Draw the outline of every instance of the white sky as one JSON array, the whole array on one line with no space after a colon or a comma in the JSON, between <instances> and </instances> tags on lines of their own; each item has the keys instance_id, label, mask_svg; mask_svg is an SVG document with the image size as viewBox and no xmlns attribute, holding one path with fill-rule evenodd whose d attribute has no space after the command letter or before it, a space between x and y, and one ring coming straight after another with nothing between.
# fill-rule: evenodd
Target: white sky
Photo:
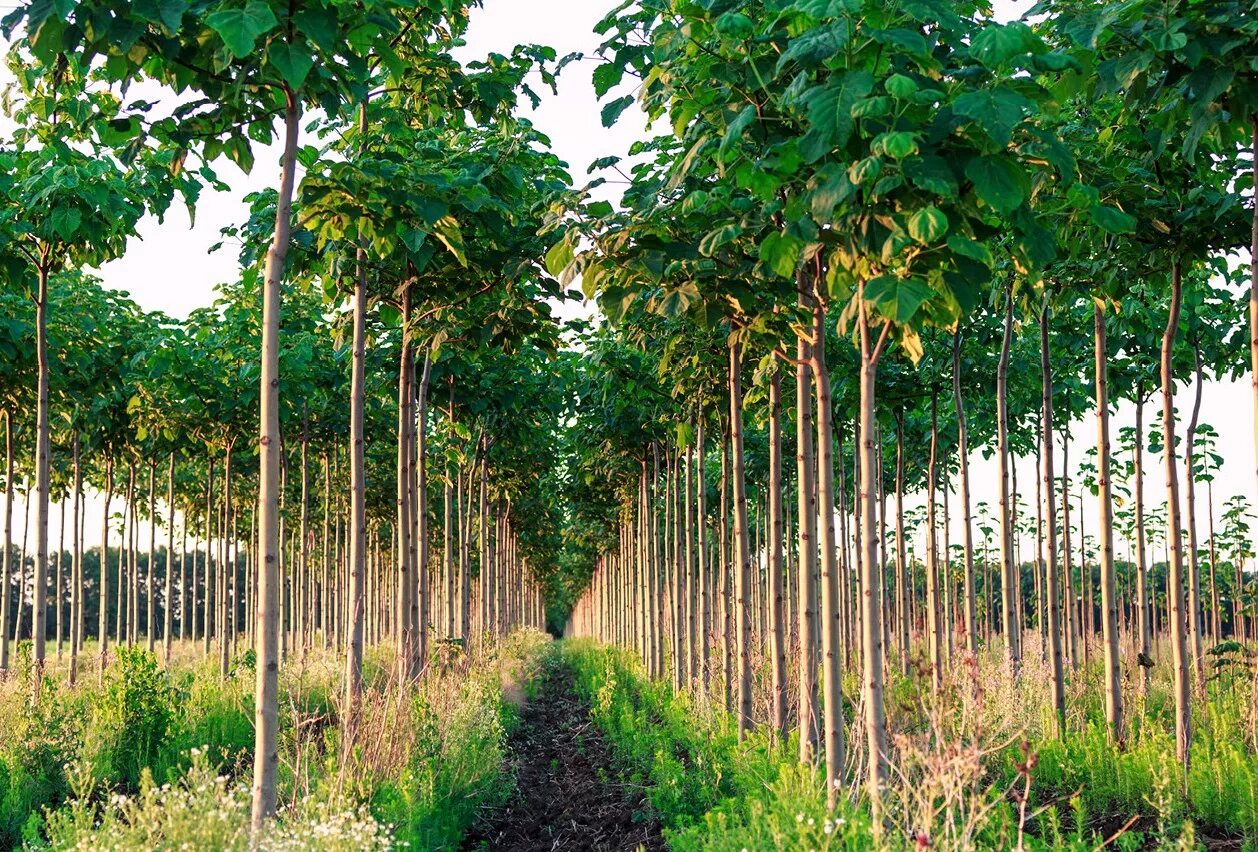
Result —
<instances>
[{"instance_id":1,"label":"white sky","mask_svg":"<svg viewBox=\"0 0 1258 852\"><path fill-rule=\"evenodd\" d=\"M278 173L278 150L259 150L252 174L245 175L224 159L214 165L232 189L228 193L204 195L198 207L195 227L190 227L186 211L177 204L162 224L150 219L141 225L142 240L134 242L124 257L99 271L107 286L126 291L145 309L159 310L180 318L211 301L214 285L236 278L236 253L229 247L215 254L206 253L223 227L243 221L247 213L243 198L249 193L275 184ZM592 30L613 0L485 0L485 8L473 12L467 47L459 53L464 60L480 57L491 51L506 53L518 42L552 45L560 56L576 51L591 55L600 38ZM625 154L630 144L644 132L634 110L627 112L616 129L603 129L590 78L593 60L571 64L561 79L558 97L539 89L544 101L537 111L524 110L542 132L550 136L556 153L567 162L577 185L587 182L586 166L599 157ZM1219 449L1228 462L1215 489L1216 508L1233 493L1255 494L1252 408L1247 384L1211 384L1206 387L1201 418L1220 432ZM975 457L972 467L974 501L985 500L995 508L996 464ZM1089 416L1072 430L1072 463L1076 466L1086 447L1095 442L1095 421ZM1165 492L1160 460L1148 459L1147 499L1151 506L1161 505ZM1033 461L1020 464L1017 478L1029 503L1034 497ZM998 16L1010 19L1030 5L1028 0L997 0ZM1113 420L1113 434L1133 421L1132 406L1122 406ZM1095 528L1096 508L1090 500L1084 526ZM89 544L99 540L96 521L87 523ZM1147 419L1156 427L1157 403L1147 408ZM959 541L959 521L954 510L952 541ZM1190 401L1181 387L1180 409L1186 412ZM1205 505L1202 493L1198 511L1204 531ZM89 506L89 518L99 516L99 506Z\"/></svg>"}]
</instances>

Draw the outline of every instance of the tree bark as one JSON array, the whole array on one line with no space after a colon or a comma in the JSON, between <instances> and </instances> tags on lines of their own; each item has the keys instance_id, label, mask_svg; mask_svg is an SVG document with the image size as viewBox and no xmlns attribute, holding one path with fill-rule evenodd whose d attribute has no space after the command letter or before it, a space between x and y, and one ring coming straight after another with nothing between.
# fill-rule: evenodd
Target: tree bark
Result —
<instances>
[{"instance_id":1,"label":"tree bark","mask_svg":"<svg viewBox=\"0 0 1258 852\"><path fill-rule=\"evenodd\" d=\"M1117 743L1124 739L1124 706L1122 690L1117 595L1114 564L1113 529L1113 507L1110 466L1111 462L1109 427L1108 373L1108 351L1105 313L1098 304L1094 310L1094 334L1098 463L1099 533L1102 610L1104 615L1103 630L1106 715L1112 742Z\"/></svg>"},{"instance_id":2,"label":"tree bark","mask_svg":"<svg viewBox=\"0 0 1258 852\"><path fill-rule=\"evenodd\" d=\"M45 262L39 266L36 300L37 408L36 489L36 541L32 599L32 691L37 700L40 693L45 659L50 474L49 373L47 326L49 268Z\"/></svg>"},{"instance_id":3,"label":"tree bark","mask_svg":"<svg viewBox=\"0 0 1258 852\"><path fill-rule=\"evenodd\" d=\"M1182 781L1186 784L1192 738L1189 676L1185 629L1184 569L1177 465L1175 454L1174 386L1173 353L1178 328L1182 295L1181 262L1173 262L1169 313L1161 351L1163 441L1168 503L1167 531L1169 552L1168 603L1173 656L1177 754L1183 769Z\"/></svg>"},{"instance_id":4,"label":"tree bark","mask_svg":"<svg viewBox=\"0 0 1258 852\"><path fill-rule=\"evenodd\" d=\"M783 529L782 494L781 373L779 363L774 360L769 392L769 465L768 498L769 529L768 534L768 602L770 610L770 649L772 672L772 727L775 737L787 738L788 694L786 656L786 641L783 605Z\"/></svg>"},{"instance_id":5,"label":"tree bark","mask_svg":"<svg viewBox=\"0 0 1258 852\"><path fill-rule=\"evenodd\" d=\"M968 428L961 386L961 335L959 330L954 334L953 349L953 391L958 430L958 458L960 494L962 505L964 564L964 609L966 649L971 656L977 655L977 616L971 504L968 458Z\"/></svg>"},{"instance_id":6,"label":"tree bark","mask_svg":"<svg viewBox=\"0 0 1258 852\"><path fill-rule=\"evenodd\" d=\"M1205 685L1203 622L1196 522L1195 491L1196 470L1195 441L1202 399L1203 372L1200 345L1194 340L1194 364L1195 392L1193 408L1186 432L1185 468L1185 503L1189 561L1188 576L1188 622L1194 683L1197 689L1203 692Z\"/></svg>"},{"instance_id":7,"label":"tree bark","mask_svg":"<svg viewBox=\"0 0 1258 852\"><path fill-rule=\"evenodd\" d=\"M291 228L291 212L299 128L299 109L295 94L286 87L285 140L273 241L267 253L264 289L261 356L260 464L258 509L259 533L258 593L255 626L257 649L255 704L255 737L251 824L255 838L259 835L267 818L275 814L278 722L278 613L280 577L278 571L279 546L279 487L281 446L279 408L279 343L281 292Z\"/></svg>"},{"instance_id":8,"label":"tree bark","mask_svg":"<svg viewBox=\"0 0 1258 852\"><path fill-rule=\"evenodd\" d=\"M1056 714L1059 738L1065 736L1065 701L1061 634L1057 542L1056 535L1056 501L1054 483L1054 447L1053 380L1049 342L1049 323L1050 309L1046 298L1040 313L1040 349L1042 376L1042 406L1043 466L1042 479L1045 532L1043 542L1045 565L1046 607L1049 654L1052 675L1051 692L1052 701Z\"/></svg>"},{"instance_id":9,"label":"tree bark","mask_svg":"<svg viewBox=\"0 0 1258 852\"><path fill-rule=\"evenodd\" d=\"M875 520L877 496L877 467L875 462L877 369L889 324L877 342L872 341L868 315L862 303L860 324L862 364L861 370L859 439L861 448L860 479L861 503L860 534L862 592L861 617L864 697L868 753L868 794L871 804L871 826L876 843L881 836L883 828L881 794L887 775L887 738L883 688L882 606Z\"/></svg>"},{"instance_id":10,"label":"tree bark","mask_svg":"<svg viewBox=\"0 0 1258 852\"><path fill-rule=\"evenodd\" d=\"M836 804L845 761L844 723L841 686L841 617L833 522L835 496L831 391L825 348L825 307L814 301L812 363L816 392L817 414L817 503L821 574L821 634L823 661L823 699L827 802L832 809Z\"/></svg>"},{"instance_id":11,"label":"tree bark","mask_svg":"<svg viewBox=\"0 0 1258 852\"><path fill-rule=\"evenodd\" d=\"M1019 672L1021 661L1021 623L1017 601L1018 572L1014 558L1014 544L1013 495L1010 489L1011 454L1008 431L1008 376L1012 338L1013 312L1013 294L1007 290L1002 342L997 378L997 422L999 473L1001 482L999 498L1002 596L1002 627L1006 635L1008 658L1015 675Z\"/></svg>"},{"instance_id":12,"label":"tree bark","mask_svg":"<svg viewBox=\"0 0 1258 852\"><path fill-rule=\"evenodd\" d=\"M736 567L735 580L736 629L738 668L738 714L740 740L753 724L751 657L751 562L749 540L746 486L745 481L741 376L742 356L741 343L732 343L729 348L730 437L734 535L733 560Z\"/></svg>"},{"instance_id":13,"label":"tree bark","mask_svg":"<svg viewBox=\"0 0 1258 852\"><path fill-rule=\"evenodd\" d=\"M813 409L812 338L802 334L797 341L796 380L796 439L798 552L797 567L799 671L799 758L801 763L810 764L816 762L819 739L819 713L817 683L818 624L815 603L817 596L817 469L814 451L812 413ZM811 312L811 297L807 291L805 273L801 272L797 280L799 307Z\"/></svg>"}]
</instances>

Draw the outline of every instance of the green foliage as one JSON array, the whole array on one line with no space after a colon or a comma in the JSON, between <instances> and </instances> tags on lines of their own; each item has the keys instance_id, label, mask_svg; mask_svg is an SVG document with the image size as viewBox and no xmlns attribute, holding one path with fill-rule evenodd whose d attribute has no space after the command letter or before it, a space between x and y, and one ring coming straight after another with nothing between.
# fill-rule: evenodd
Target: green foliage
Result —
<instances>
[{"instance_id":1,"label":"green foliage","mask_svg":"<svg viewBox=\"0 0 1258 852\"><path fill-rule=\"evenodd\" d=\"M94 696L89 708L89 718L85 731L85 753L96 779L110 781L128 789L137 789L143 771L152 765L176 720L184 695L159 664L155 655L142 648L121 646L117 650L116 659L107 670L103 689Z\"/></svg>"}]
</instances>

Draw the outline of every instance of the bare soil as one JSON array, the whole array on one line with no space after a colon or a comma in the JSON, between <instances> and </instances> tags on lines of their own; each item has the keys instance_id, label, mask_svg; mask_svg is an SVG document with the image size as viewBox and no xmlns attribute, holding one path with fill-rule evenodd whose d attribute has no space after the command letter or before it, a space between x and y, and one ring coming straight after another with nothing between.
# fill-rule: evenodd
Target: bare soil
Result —
<instances>
[{"instance_id":1,"label":"bare soil","mask_svg":"<svg viewBox=\"0 0 1258 852\"><path fill-rule=\"evenodd\" d=\"M571 673L553 656L545 664L536 683L537 696L523 704L520 722L508 740L508 755L514 772L515 790L504 808L484 814L463 845L466 851L493 850L497 852L559 852L594 850L601 852L626 852L639 849L654 852L665 848L659 825L651 816L641 790L621 784L607 745L590 719L589 709L574 693Z\"/></svg>"}]
</instances>

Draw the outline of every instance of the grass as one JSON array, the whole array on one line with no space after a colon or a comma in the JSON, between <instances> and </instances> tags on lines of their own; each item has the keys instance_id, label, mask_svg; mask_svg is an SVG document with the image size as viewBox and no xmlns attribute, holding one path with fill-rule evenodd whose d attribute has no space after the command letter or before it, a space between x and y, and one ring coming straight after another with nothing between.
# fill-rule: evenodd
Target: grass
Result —
<instances>
[{"instance_id":1,"label":"grass","mask_svg":"<svg viewBox=\"0 0 1258 852\"><path fill-rule=\"evenodd\" d=\"M1071 675L1067 737L1058 740L1045 685L1047 674L1031 639L1021 677L1015 679L996 652L958 663L937 695L919 671L891 677L888 690L894 757L883 800L887 816L883 845L893 849L1095 849L1194 848L1226 842L1230 848L1258 849L1258 688L1248 676L1213 684L1195 698L1196 735L1187 776L1176 759L1167 667L1160 665L1147 689L1131 683L1128 737L1117 747L1108 740L1097 668L1083 669ZM848 762L837 807L827 808L822 772L796 762L797 740L774 743L761 729L739 741L733 718L719 703L648 679L633 653L577 641L565 643L562 654L575 671L578 690L592 705L593 720L608 738L627 783L641 785L674 850L805 849L867 849L874 843L861 776L866 758L859 729L847 724ZM768 702L764 661L756 660L756 705L762 713ZM850 672L844 686L845 697L859 694Z\"/></svg>"},{"instance_id":2,"label":"grass","mask_svg":"<svg viewBox=\"0 0 1258 852\"><path fill-rule=\"evenodd\" d=\"M77 688L65 686L64 667L51 666L39 702L32 704L29 666L1 684L0 688L0 848L107 849L249 849L250 783L253 740L253 657L246 651L234 661L227 679L189 643L178 648L169 670L144 649L119 648L101 683L91 667L81 671ZM263 849L455 849L481 808L502 802L511 789L502 761L505 738L517 716L512 700L526 687L547 638L530 631L507 638L483 658L447 660L432 667L419 685L399 688L392 678L392 649L372 648L366 658L361 722L351 736L340 724L341 656L320 650L290 659L281 671L280 816L257 843ZM83 659L95 661L90 648Z\"/></svg>"}]
</instances>

